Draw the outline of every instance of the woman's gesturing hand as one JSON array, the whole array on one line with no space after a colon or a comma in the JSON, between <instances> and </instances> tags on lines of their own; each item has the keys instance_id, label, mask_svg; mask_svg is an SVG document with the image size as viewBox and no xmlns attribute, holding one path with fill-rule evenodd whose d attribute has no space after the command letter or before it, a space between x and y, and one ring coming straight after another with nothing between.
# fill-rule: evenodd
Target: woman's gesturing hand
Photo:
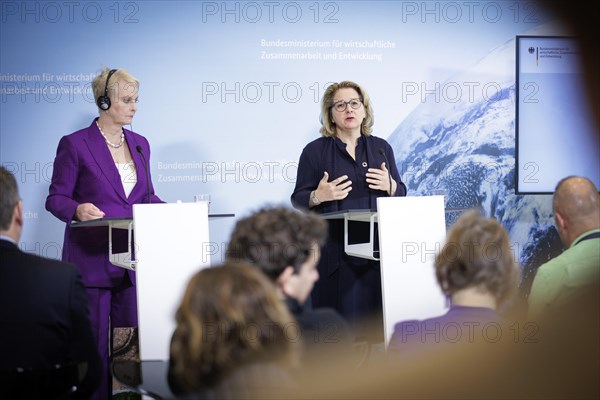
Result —
<instances>
[{"instance_id":1,"label":"woman's gesturing hand","mask_svg":"<svg viewBox=\"0 0 600 400\"><path fill-rule=\"evenodd\" d=\"M346 174L329 182L329 175L325 170L323 177L320 181L315 193L315 194L321 202L327 201L340 200L345 198L352 189L352 183Z\"/></svg>"}]
</instances>

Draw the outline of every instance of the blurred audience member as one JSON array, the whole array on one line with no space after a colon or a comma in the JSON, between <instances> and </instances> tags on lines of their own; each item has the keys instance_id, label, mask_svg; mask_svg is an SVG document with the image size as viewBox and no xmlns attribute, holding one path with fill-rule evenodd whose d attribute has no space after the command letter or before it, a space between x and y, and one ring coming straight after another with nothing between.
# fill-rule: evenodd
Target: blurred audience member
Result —
<instances>
[{"instance_id":1,"label":"blurred audience member","mask_svg":"<svg viewBox=\"0 0 600 400\"><path fill-rule=\"evenodd\" d=\"M170 386L174 393L189 394L203 398L261 398L293 385L287 370L296 366L298 341L290 340L294 333L294 322L285 305L278 297L272 285L262 273L248 264L226 263L221 267L203 269L191 278L176 314L176 328L171 341L169 377Z\"/></svg>"},{"instance_id":2,"label":"blurred audience member","mask_svg":"<svg viewBox=\"0 0 600 400\"><path fill-rule=\"evenodd\" d=\"M451 228L445 245L435 259L435 272L440 287L450 300L451 306L446 315L421 321L405 321L396 325L389 349L395 351L413 349L420 344L428 344L485 341L496 337L502 330L503 320L496 311L510 301L518 288L519 270L514 260L507 231L494 219L484 217L476 211L470 211L463 214Z\"/></svg>"},{"instance_id":3,"label":"blurred audience member","mask_svg":"<svg viewBox=\"0 0 600 400\"><path fill-rule=\"evenodd\" d=\"M539 267L534 280L529 297L529 315L536 319L540 317L550 308L565 301L578 290L598 281L600 269L600 196L594 184L587 178L571 176L561 180L557 185L553 199L553 210L555 218L555 226L566 249L562 254Z\"/></svg>"},{"instance_id":4,"label":"blurred audience member","mask_svg":"<svg viewBox=\"0 0 600 400\"><path fill-rule=\"evenodd\" d=\"M80 274L74 265L59 261L47 259L23 252L19 249L17 244L21 236L24 220L22 203L15 178L8 170L0 165L0 370L1 392L9 398L40 398L49 399L62 394L66 397L75 383L79 389L72 394L72 398L88 398L100 382L100 361L90 323L86 291ZM74 370L74 377L69 376L69 369Z\"/></svg>"},{"instance_id":5,"label":"blurred audience member","mask_svg":"<svg viewBox=\"0 0 600 400\"><path fill-rule=\"evenodd\" d=\"M325 222L312 213L304 214L285 207L263 208L249 217L239 220L234 229L227 252L228 258L237 261L246 261L258 268L274 283L279 297L283 299L299 325L301 338L306 347L304 361L309 363L312 356L321 355L321 351L328 349L333 350L349 351L352 340L349 328L344 320L335 310L328 308L312 309L304 305L319 277L316 267L320 258L320 247L324 244L327 232L327 226Z\"/></svg>"}]
</instances>

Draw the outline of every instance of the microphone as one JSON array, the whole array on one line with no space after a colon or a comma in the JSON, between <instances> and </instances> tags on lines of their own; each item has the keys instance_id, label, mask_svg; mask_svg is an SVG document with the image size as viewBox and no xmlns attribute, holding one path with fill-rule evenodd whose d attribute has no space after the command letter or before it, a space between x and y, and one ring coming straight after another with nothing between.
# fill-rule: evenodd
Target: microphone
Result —
<instances>
[{"instance_id":1,"label":"microphone","mask_svg":"<svg viewBox=\"0 0 600 400\"><path fill-rule=\"evenodd\" d=\"M139 154L141 155L144 162L144 166L146 174L147 186L148 203L150 204L151 203L150 190L150 184L149 171L146 159L142 149L140 145L136 145L136 149Z\"/></svg>"},{"instance_id":2,"label":"microphone","mask_svg":"<svg viewBox=\"0 0 600 400\"><path fill-rule=\"evenodd\" d=\"M378 152L384 157L386 164L388 172L389 186L389 192L388 194L391 198L392 194L392 182L390 168L391 168L387 157L384 150L381 147Z\"/></svg>"}]
</instances>

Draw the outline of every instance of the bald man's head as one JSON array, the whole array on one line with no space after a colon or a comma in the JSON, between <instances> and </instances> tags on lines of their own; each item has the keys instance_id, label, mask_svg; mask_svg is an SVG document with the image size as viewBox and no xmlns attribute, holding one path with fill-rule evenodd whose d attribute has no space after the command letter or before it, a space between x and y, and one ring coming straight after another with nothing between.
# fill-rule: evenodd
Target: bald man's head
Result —
<instances>
[{"instance_id":1,"label":"bald man's head","mask_svg":"<svg viewBox=\"0 0 600 400\"><path fill-rule=\"evenodd\" d=\"M587 231L600 228L600 196L596 187L589 179L581 177L572 176L564 179L559 182L556 188L553 200L553 210L563 243L568 247L572 242L578 236Z\"/></svg>"}]
</instances>

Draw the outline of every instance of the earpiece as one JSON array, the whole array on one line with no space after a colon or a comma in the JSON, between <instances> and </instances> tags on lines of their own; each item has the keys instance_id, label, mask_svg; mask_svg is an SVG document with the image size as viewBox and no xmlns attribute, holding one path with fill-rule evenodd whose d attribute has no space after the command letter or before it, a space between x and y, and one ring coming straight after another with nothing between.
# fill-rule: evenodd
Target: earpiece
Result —
<instances>
[{"instance_id":1,"label":"earpiece","mask_svg":"<svg viewBox=\"0 0 600 400\"><path fill-rule=\"evenodd\" d=\"M104 93L104 95L98 97L97 102L96 102L98 107L103 110L106 111L111 107L111 101L108 95L108 87L109 81L111 77L117 70L118 69L111 69L108 74L106 81Z\"/></svg>"}]
</instances>

